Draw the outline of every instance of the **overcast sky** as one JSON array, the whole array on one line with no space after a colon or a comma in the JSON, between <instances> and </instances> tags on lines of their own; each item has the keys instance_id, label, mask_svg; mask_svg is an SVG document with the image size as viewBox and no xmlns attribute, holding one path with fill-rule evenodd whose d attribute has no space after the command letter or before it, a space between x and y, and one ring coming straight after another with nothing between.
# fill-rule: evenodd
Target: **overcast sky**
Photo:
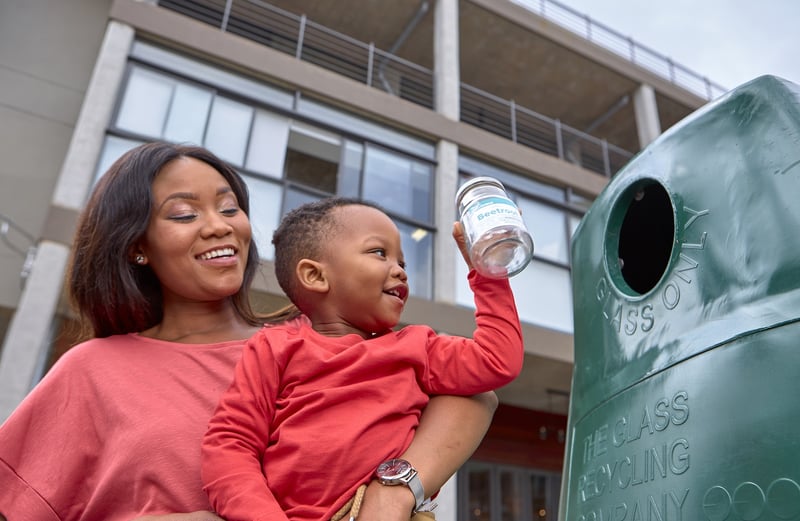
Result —
<instances>
[{"instance_id":1,"label":"overcast sky","mask_svg":"<svg viewBox=\"0 0 800 521\"><path fill-rule=\"evenodd\" d=\"M658 1L636 0L558 0L559 2L587 15L604 25L673 60L729 90L763 74L772 74L800 84L800 0L674 0Z\"/></svg>"}]
</instances>

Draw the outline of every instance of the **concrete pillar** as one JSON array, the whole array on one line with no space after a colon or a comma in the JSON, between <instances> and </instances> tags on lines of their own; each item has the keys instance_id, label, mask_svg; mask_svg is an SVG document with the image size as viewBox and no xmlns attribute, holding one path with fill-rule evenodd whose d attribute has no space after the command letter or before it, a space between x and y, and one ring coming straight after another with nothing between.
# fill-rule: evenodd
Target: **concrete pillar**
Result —
<instances>
[{"instance_id":1,"label":"concrete pillar","mask_svg":"<svg viewBox=\"0 0 800 521\"><path fill-rule=\"evenodd\" d=\"M67 246L49 241L43 241L38 244L34 263L7 333L0 361L0 421L5 420L8 416L34 385L48 351L52 328L52 322L58 300L61 294L64 271L69 255L69 250Z\"/></svg>"},{"instance_id":2,"label":"concrete pillar","mask_svg":"<svg viewBox=\"0 0 800 521\"><path fill-rule=\"evenodd\" d=\"M434 102L436 111L451 119L458 121L460 117L460 90L458 4L458 0L436 0L434 14Z\"/></svg>"},{"instance_id":3,"label":"concrete pillar","mask_svg":"<svg viewBox=\"0 0 800 521\"><path fill-rule=\"evenodd\" d=\"M456 218L456 210L454 201L458 180L458 147L453 143L441 140L437 145L437 163L435 175L436 211L436 224L438 232L435 243L435 277L434 299L446 302L454 302L456 283L454 276L457 251L451 236L452 224ZM459 18L458 9L458 0L436 0L434 14L434 98L435 110L449 119L458 121L460 117Z\"/></svg>"},{"instance_id":4,"label":"concrete pillar","mask_svg":"<svg viewBox=\"0 0 800 521\"><path fill-rule=\"evenodd\" d=\"M33 266L6 335L0 360L0 422L6 418L40 378L41 361L48 355L52 325L58 302L63 291L63 281L71 245L45 238L38 244ZM93 178L95 165L100 153L134 36L134 29L111 20L108 25L67 153L51 202L50 215L74 214L82 208Z\"/></svg>"},{"instance_id":5,"label":"concrete pillar","mask_svg":"<svg viewBox=\"0 0 800 521\"><path fill-rule=\"evenodd\" d=\"M451 303L455 302L456 289L455 270L456 262L463 262L452 238L452 226L457 216L455 202L458 180L458 147L453 143L442 140L437 143L437 163L435 175L435 189L436 197L435 214L436 226L438 231L435 243L434 260L435 285L434 292L434 300Z\"/></svg>"},{"instance_id":6,"label":"concrete pillar","mask_svg":"<svg viewBox=\"0 0 800 521\"><path fill-rule=\"evenodd\" d=\"M635 117L640 147L644 148L661 134L661 130L655 93L654 89L650 85L642 84L635 92L633 96Z\"/></svg>"}]
</instances>

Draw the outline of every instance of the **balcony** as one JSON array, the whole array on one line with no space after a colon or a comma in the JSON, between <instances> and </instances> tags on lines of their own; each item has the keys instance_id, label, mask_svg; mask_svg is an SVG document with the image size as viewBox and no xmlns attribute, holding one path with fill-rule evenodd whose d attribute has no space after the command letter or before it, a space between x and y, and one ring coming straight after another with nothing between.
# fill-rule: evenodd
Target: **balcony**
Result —
<instances>
[{"instance_id":1,"label":"balcony","mask_svg":"<svg viewBox=\"0 0 800 521\"><path fill-rule=\"evenodd\" d=\"M251 40L427 108L433 108L433 73L430 69L379 48L373 43L366 43L311 20L307 17L258 0L159 0L159 5L228 32ZM461 83L460 120L464 122L523 145L581 166L586 169L608 177L612 176L633 156L633 152L564 123L561 119L549 117L510 99L506 99L466 83Z\"/></svg>"}]
</instances>

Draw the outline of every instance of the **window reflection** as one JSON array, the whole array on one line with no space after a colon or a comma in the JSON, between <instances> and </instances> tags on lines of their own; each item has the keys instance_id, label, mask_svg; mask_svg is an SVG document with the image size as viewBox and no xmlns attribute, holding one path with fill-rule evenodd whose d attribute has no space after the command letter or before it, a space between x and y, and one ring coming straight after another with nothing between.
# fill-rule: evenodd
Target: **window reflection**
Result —
<instances>
[{"instance_id":1,"label":"window reflection","mask_svg":"<svg viewBox=\"0 0 800 521\"><path fill-rule=\"evenodd\" d=\"M510 279L521 320L561 331L572 332L573 328L572 315L572 299L570 271L564 268L550 264L534 259L524 270Z\"/></svg>"},{"instance_id":2,"label":"window reflection","mask_svg":"<svg viewBox=\"0 0 800 521\"><path fill-rule=\"evenodd\" d=\"M160 138L163 133L164 126L173 92L175 81L170 78L142 68L135 67L131 70L116 120L116 125L120 128L135 133Z\"/></svg>"},{"instance_id":3,"label":"window reflection","mask_svg":"<svg viewBox=\"0 0 800 521\"><path fill-rule=\"evenodd\" d=\"M363 167L364 146L360 143L350 141L346 141L343 156L342 163L340 167L338 193L343 196L348 197L356 197L360 194L361 174Z\"/></svg>"},{"instance_id":4,"label":"window reflection","mask_svg":"<svg viewBox=\"0 0 800 521\"><path fill-rule=\"evenodd\" d=\"M433 270L432 261L433 235L425 230L399 222L395 220L401 235L401 243L405 258L409 286L412 295L428 299L432 298L432 276Z\"/></svg>"},{"instance_id":5,"label":"window reflection","mask_svg":"<svg viewBox=\"0 0 800 521\"><path fill-rule=\"evenodd\" d=\"M516 201L522 213L523 221L534 239L534 251L537 256L565 264L568 262L567 247L567 238L565 216L563 211L552 206L548 206L531 199L520 197Z\"/></svg>"},{"instance_id":6,"label":"window reflection","mask_svg":"<svg viewBox=\"0 0 800 521\"><path fill-rule=\"evenodd\" d=\"M285 193L285 198L282 216L303 204L321 199L319 198L321 197L310 194L307 192L292 188L288 188Z\"/></svg>"},{"instance_id":7,"label":"window reflection","mask_svg":"<svg viewBox=\"0 0 800 521\"><path fill-rule=\"evenodd\" d=\"M499 518L503 521L519 521L523 520L520 504L522 497L522 493L518 487L515 473L507 471L499 471L500 477L499 492L501 509Z\"/></svg>"},{"instance_id":8,"label":"window reflection","mask_svg":"<svg viewBox=\"0 0 800 521\"><path fill-rule=\"evenodd\" d=\"M250 212L249 216L253 233L253 238L259 251L259 255L262 260L274 260L274 248L271 242L273 232L277 228L281 214L281 198L282 190L279 184L255 177L244 175L250 196Z\"/></svg>"},{"instance_id":9,"label":"window reflection","mask_svg":"<svg viewBox=\"0 0 800 521\"><path fill-rule=\"evenodd\" d=\"M242 103L222 97L217 97L214 101L210 114L205 142L205 146L217 155L236 166L242 166L244 162L244 156L254 112L253 108Z\"/></svg>"},{"instance_id":10,"label":"window reflection","mask_svg":"<svg viewBox=\"0 0 800 521\"><path fill-rule=\"evenodd\" d=\"M119 129L158 139L164 139L174 142L202 144L212 97L212 91L170 77L135 65L131 70L116 120L116 125Z\"/></svg>"},{"instance_id":11,"label":"window reflection","mask_svg":"<svg viewBox=\"0 0 800 521\"><path fill-rule=\"evenodd\" d=\"M570 237L571 239L574 235L581 221L580 217L574 215L570 215L569 218Z\"/></svg>"},{"instance_id":12,"label":"window reflection","mask_svg":"<svg viewBox=\"0 0 800 521\"><path fill-rule=\"evenodd\" d=\"M364 198L375 202L388 210L420 221L431 222L431 187L432 169L430 165L416 161L406 156L375 147L371 146L367 148L364 177Z\"/></svg>"},{"instance_id":13,"label":"window reflection","mask_svg":"<svg viewBox=\"0 0 800 521\"><path fill-rule=\"evenodd\" d=\"M544 476L538 475L530 475L530 495L532 519L537 520L546 520L555 519L551 516L548 516L548 481Z\"/></svg>"},{"instance_id":14,"label":"window reflection","mask_svg":"<svg viewBox=\"0 0 800 521\"><path fill-rule=\"evenodd\" d=\"M561 478L558 474L528 468L471 461L464 465L458 475L459 498L458 521L556 521Z\"/></svg>"},{"instance_id":15,"label":"window reflection","mask_svg":"<svg viewBox=\"0 0 800 521\"><path fill-rule=\"evenodd\" d=\"M108 136L105 141L103 147L96 169L94 180L95 183L120 156L129 150L143 143L135 140L126 139L114 136Z\"/></svg>"},{"instance_id":16,"label":"window reflection","mask_svg":"<svg viewBox=\"0 0 800 521\"><path fill-rule=\"evenodd\" d=\"M468 487L468 508L464 519L470 521L491 521L490 502L490 474L488 470L483 471L475 471L467 473Z\"/></svg>"},{"instance_id":17,"label":"window reflection","mask_svg":"<svg viewBox=\"0 0 800 521\"><path fill-rule=\"evenodd\" d=\"M198 145L203 143L203 139L206 121L211 104L212 98L212 92L191 85L178 83L174 90L174 95L164 133L164 138L172 142L189 143Z\"/></svg>"},{"instance_id":18,"label":"window reflection","mask_svg":"<svg viewBox=\"0 0 800 521\"><path fill-rule=\"evenodd\" d=\"M288 118L262 110L257 110L255 116L249 142L245 167L252 172L266 175L272 178L279 179L283 178L284 160L288 141L289 125Z\"/></svg>"}]
</instances>

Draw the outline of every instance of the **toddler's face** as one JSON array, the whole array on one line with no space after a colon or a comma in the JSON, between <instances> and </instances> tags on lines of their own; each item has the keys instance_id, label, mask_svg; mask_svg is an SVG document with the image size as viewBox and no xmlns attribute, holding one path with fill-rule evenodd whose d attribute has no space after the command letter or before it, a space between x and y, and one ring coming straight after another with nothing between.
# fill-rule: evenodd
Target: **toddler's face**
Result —
<instances>
[{"instance_id":1,"label":"toddler's face","mask_svg":"<svg viewBox=\"0 0 800 521\"><path fill-rule=\"evenodd\" d=\"M328 298L335 304L341 319L363 333L366 339L374 333L382 333L398 324L409 294L400 234L396 226L388 216L379 210L368 206L348 205L333 210L338 224L325 253L323 261L330 286Z\"/></svg>"}]
</instances>

